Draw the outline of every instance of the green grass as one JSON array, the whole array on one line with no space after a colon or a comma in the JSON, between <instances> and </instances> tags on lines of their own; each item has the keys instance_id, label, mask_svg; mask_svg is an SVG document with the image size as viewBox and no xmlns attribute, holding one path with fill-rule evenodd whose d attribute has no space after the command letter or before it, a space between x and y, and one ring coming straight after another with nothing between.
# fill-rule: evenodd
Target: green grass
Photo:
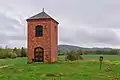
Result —
<instances>
[{"instance_id":1,"label":"green grass","mask_svg":"<svg viewBox=\"0 0 120 80\"><path fill-rule=\"evenodd\" d=\"M111 79L115 80L116 77L116 80L120 80L120 56L110 56L108 55L104 56L104 60L105 59L103 63L102 70L99 69L99 62L98 60L99 56L93 55L87 55L82 57L84 57L84 60L80 61L68 62L63 61L53 64L40 64L42 63L27 64L26 58L8 59L1 59L0 62L0 80L113 80ZM64 56L60 56L59 58L60 60L64 60ZM4 66L6 67L3 67Z\"/></svg>"},{"instance_id":2,"label":"green grass","mask_svg":"<svg viewBox=\"0 0 120 80\"><path fill-rule=\"evenodd\" d=\"M101 56L103 56L104 60L117 61L115 60L119 61L120 59L120 55L103 55ZM85 60L94 60L92 59L96 60L99 60L99 58L101 55L82 55L82 56L84 59ZM64 60L65 56L59 56L60 60Z\"/></svg>"},{"instance_id":3,"label":"green grass","mask_svg":"<svg viewBox=\"0 0 120 80\"><path fill-rule=\"evenodd\" d=\"M104 60L108 60L112 61L116 60L120 60L120 56L116 55L102 55L104 58ZM101 55L87 55L83 56L84 58L85 59L97 59L95 60L99 59L99 56Z\"/></svg>"}]
</instances>

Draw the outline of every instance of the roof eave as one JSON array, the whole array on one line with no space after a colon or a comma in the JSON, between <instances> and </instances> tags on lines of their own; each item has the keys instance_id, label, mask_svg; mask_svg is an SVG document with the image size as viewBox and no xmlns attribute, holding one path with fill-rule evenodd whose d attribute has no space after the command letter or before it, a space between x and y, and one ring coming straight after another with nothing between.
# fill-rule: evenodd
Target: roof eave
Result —
<instances>
[{"instance_id":1,"label":"roof eave","mask_svg":"<svg viewBox=\"0 0 120 80\"><path fill-rule=\"evenodd\" d=\"M57 23L58 25L59 23L57 21L52 18L48 18L38 19L32 19L28 18L27 20L26 18L26 21L37 20L49 19L51 19Z\"/></svg>"}]
</instances>

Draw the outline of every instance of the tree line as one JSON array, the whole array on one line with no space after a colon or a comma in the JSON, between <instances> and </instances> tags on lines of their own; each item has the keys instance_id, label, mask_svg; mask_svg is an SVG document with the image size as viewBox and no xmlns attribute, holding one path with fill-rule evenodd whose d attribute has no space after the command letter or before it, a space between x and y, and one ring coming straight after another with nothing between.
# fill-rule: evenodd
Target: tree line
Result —
<instances>
[{"instance_id":1,"label":"tree line","mask_svg":"<svg viewBox=\"0 0 120 80\"><path fill-rule=\"evenodd\" d=\"M20 48L16 48L16 47L13 49L9 48L5 47L7 48L0 48L0 59L12 58L13 60L13 58L22 57L26 57L27 56L27 52L26 48L22 47Z\"/></svg>"},{"instance_id":2,"label":"tree line","mask_svg":"<svg viewBox=\"0 0 120 80\"><path fill-rule=\"evenodd\" d=\"M84 52L82 53L88 55L86 54L91 54L102 55L100 54L105 55L119 55L120 51L119 53L119 50L113 49L108 51L102 50L90 51L82 51Z\"/></svg>"},{"instance_id":3,"label":"tree line","mask_svg":"<svg viewBox=\"0 0 120 80\"><path fill-rule=\"evenodd\" d=\"M91 54L96 55L102 55L100 54L105 55L120 55L120 51L116 49L112 49L110 50L106 51L108 50L93 50L95 51L89 50L75 50L74 52L78 52L83 55L93 55ZM64 55L68 53L69 52L71 53L71 51L69 51L63 52L59 50L58 51L58 55ZM72 51L73 53L73 49Z\"/></svg>"}]
</instances>

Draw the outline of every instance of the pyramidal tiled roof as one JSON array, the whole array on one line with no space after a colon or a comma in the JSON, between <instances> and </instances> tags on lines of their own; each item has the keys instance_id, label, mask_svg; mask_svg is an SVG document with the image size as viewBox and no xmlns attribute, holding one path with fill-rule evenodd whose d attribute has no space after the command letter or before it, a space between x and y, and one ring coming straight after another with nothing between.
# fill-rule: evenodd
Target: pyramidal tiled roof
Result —
<instances>
[{"instance_id":1,"label":"pyramidal tiled roof","mask_svg":"<svg viewBox=\"0 0 120 80\"><path fill-rule=\"evenodd\" d=\"M58 22L51 17L46 13L44 11L42 12L37 14L27 19L27 20L38 19L53 19L54 21L58 23Z\"/></svg>"}]
</instances>

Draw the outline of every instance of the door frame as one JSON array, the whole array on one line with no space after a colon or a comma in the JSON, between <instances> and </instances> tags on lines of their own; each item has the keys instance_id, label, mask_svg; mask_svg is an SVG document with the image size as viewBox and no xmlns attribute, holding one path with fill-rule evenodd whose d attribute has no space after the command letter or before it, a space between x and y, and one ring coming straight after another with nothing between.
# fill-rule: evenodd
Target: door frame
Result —
<instances>
[{"instance_id":1,"label":"door frame","mask_svg":"<svg viewBox=\"0 0 120 80\"><path fill-rule=\"evenodd\" d=\"M41 47L37 47L35 48L34 49L34 61L37 62L44 62L44 49ZM38 56L38 60L36 60L37 56L36 58L36 49L41 49L42 51L37 53L39 54L37 55L41 55L39 53L42 53L42 57ZM42 58L42 60L39 59Z\"/></svg>"}]
</instances>

